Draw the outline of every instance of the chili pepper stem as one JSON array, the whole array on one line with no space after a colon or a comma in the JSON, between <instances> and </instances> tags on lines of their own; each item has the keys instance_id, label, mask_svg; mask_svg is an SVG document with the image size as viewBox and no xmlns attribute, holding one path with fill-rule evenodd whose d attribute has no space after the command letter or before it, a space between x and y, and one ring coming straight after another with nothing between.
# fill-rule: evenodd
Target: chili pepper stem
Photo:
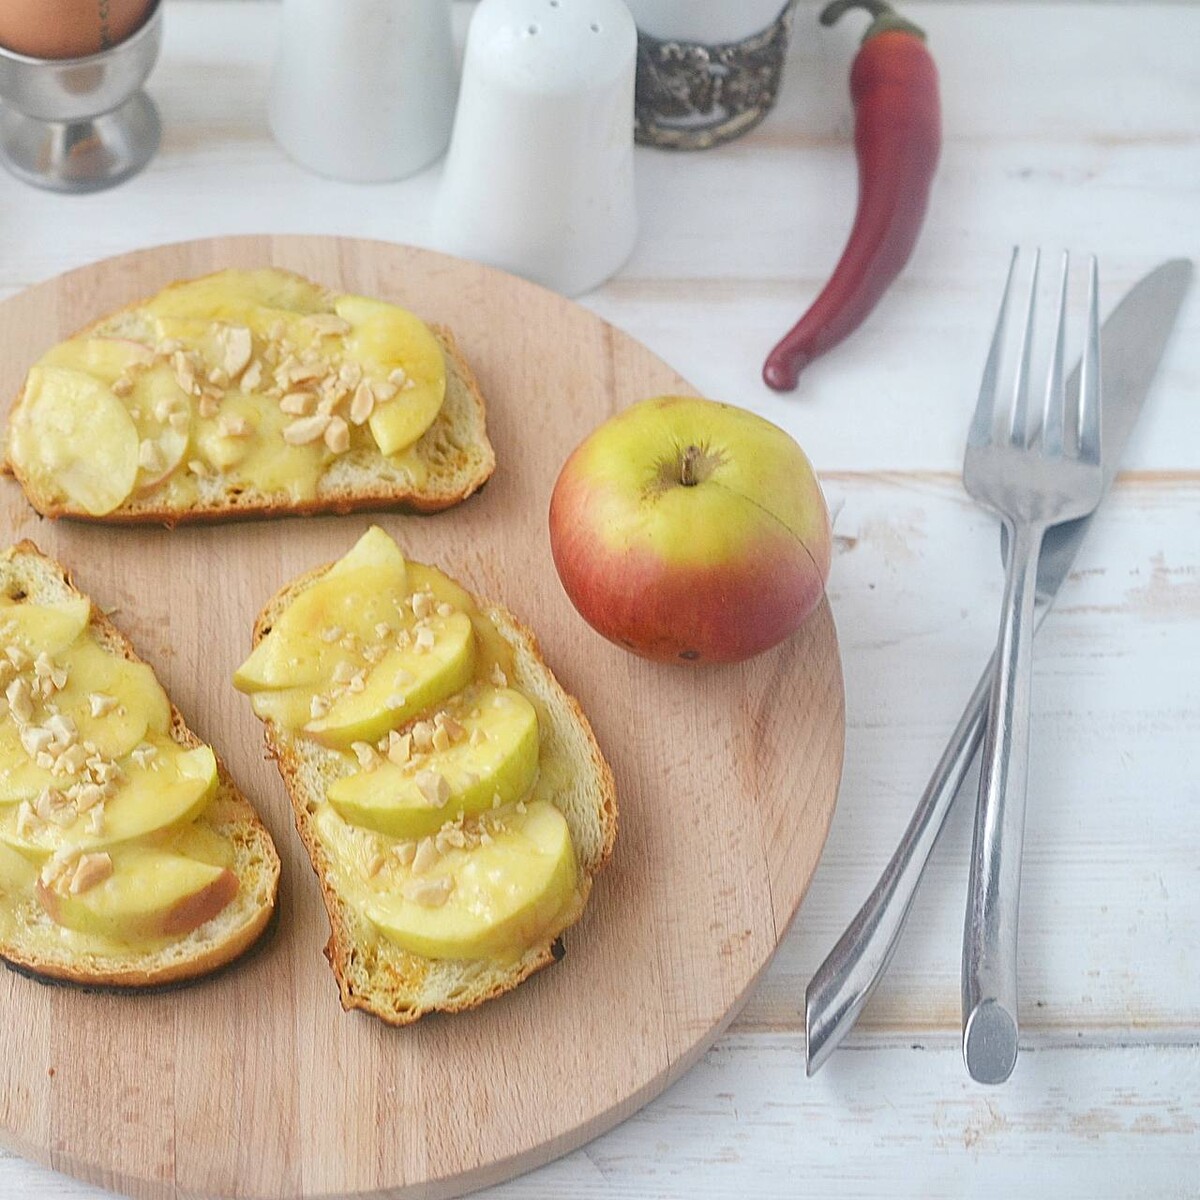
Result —
<instances>
[{"instance_id":1,"label":"chili pepper stem","mask_svg":"<svg viewBox=\"0 0 1200 1200\"><path fill-rule=\"evenodd\" d=\"M831 26L852 8L860 8L871 14L874 19L863 35L863 43L882 32L900 32L907 33L925 40L926 35L921 28L900 15L886 0L832 0L822 11L819 18L822 25Z\"/></svg>"}]
</instances>

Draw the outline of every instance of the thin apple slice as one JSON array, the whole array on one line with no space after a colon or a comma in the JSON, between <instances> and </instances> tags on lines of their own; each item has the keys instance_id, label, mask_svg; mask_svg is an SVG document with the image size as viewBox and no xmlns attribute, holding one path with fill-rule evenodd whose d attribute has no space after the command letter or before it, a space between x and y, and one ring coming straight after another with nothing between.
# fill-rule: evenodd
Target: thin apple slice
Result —
<instances>
[{"instance_id":1,"label":"thin apple slice","mask_svg":"<svg viewBox=\"0 0 1200 1200\"><path fill-rule=\"evenodd\" d=\"M135 368L148 366L154 359L154 351L140 342L123 338L91 336L73 338L52 347L40 361L40 365L67 368L85 372L109 386L119 378L128 375Z\"/></svg>"},{"instance_id":2,"label":"thin apple slice","mask_svg":"<svg viewBox=\"0 0 1200 1200\"><path fill-rule=\"evenodd\" d=\"M234 686L244 691L287 688L328 683L336 666L344 660L361 664L360 656L350 654L340 643L347 634L365 645L378 641L377 625L397 631L412 619L404 604L407 577L405 560L393 541L373 526L342 559L291 602L234 676Z\"/></svg>"},{"instance_id":3,"label":"thin apple slice","mask_svg":"<svg viewBox=\"0 0 1200 1200\"><path fill-rule=\"evenodd\" d=\"M301 729L312 717L312 689L308 687L266 690L251 693L250 700L252 710L260 720L271 721L280 728L293 731Z\"/></svg>"},{"instance_id":4,"label":"thin apple slice","mask_svg":"<svg viewBox=\"0 0 1200 1200\"><path fill-rule=\"evenodd\" d=\"M362 692L345 692L335 700L326 717L309 721L304 727L305 732L327 745L346 748L356 741L373 742L398 725L439 704L449 696L465 687L473 676L476 642L473 624L465 613L455 612L450 615L429 617L426 627L432 635L432 644L425 649L415 640L406 647L392 649L368 674Z\"/></svg>"},{"instance_id":5,"label":"thin apple slice","mask_svg":"<svg viewBox=\"0 0 1200 1200\"><path fill-rule=\"evenodd\" d=\"M461 814L474 815L523 797L534 783L538 771L539 739L537 715L531 703L516 690L487 688L461 716L462 736L446 749L419 756L403 767L387 761L370 770L361 771L333 782L327 793L330 804L350 823L401 838L416 838L432 833ZM438 781L444 781L447 798L444 804L436 804Z\"/></svg>"},{"instance_id":6,"label":"thin apple slice","mask_svg":"<svg viewBox=\"0 0 1200 1200\"><path fill-rule=\"evenodd\" d=\"M547 802L534 802L523 815L513 812L506 827L491 836L491 843L446 851L426 873L388 882L388 891L372 895L365 905L366 915L384 936L410 952L431 959L511 959L558 930L577 902L577 864L567 824L559 810Z\"/></svg>"},{"instance_id":7,"label":"thin apple slice","mask_svg":"<svg viewBox=\"0 0 1200 1200\"><path fill-rule=\"evenodd\" d=\"M206 322L219 321L247 324L257 313L272 309L288 315L314 313L328 309L327 294L320 286L291 273L270 268L250 270L229 269L171 286L153 297L144 307L153 317L180 318Z\"/></svg>"},{"instance_id":8,"label":"thin apple slice","mask_svg":"<svg viewBox=\"0 0 1200 1200\"><path fill-rule=\"evenodd\" d=\"M128 404L139 435L139 470L135 487L140 491L150 491L174 472L184 460L190 443L193 420L193 408L191 397L181 389L172 369L164 362L136 375Z\"/></svg>"},{"instance_id":9,"label":"thin apple slice","mask_svg":"<svg viewBox=\"0 0 1200 1200\"><path fill-rule=\"evenodd\" d=\"M91 824L91 811L81 813L66 826L40 821L22 831L17 807L9 807L0 817L0 841L37 862L66 847L95 849L150 836L188 824L202 814L217 786L216 762L211 748L204 746L186 751L173 742L156 742L154 757L143 763L129 760L122 764L124 780L115 794L104 804L103 820L97 832ZM56 785L65 787L68 781L59 778Z\"/></svg>"},{"instance_id":10,"label":"thin apple slice","mask_svg":"<svg viewBox=\"0 0 1200 1200\"><path fill-rule=\"evenodd\" d=\"M5 647L15 645L32 654L42 651L54 656L76 641L88 624L91 613L90 601L85 597L71 598L46 604L37 604L27 600L15 601L5 596L0 596L0 643Z\"/></svg>"},{"instance_id":11,"label":"thin apple slice","mask_svg":"<svg viewBox=\"0 0 1200 1200\"><path fill-rule=\"evenodd\" d=\"M446 386L446 368L443 350L428 326L415 315L393 305L359 296L343 295L335 303L335 312L351 325L351 331L343 337L346 357L361 364L368 381L397 388L395 396L377 403L369 420L370 429L382 454L395 454L415 442L432 423L443 405Z\"/></svg>"},{"instance_id":12,"label":"thin apple slice","mask_svg":"<svg viewBox=\"0 0 1200 1200\"><path fill-rule=\"evenodd\" d=\"M0 842L0 895L20 896L26 893L28 889L34 885L37 874L37 869L30 859L4 844Z\"/></svg>"},{"instance_id":13,"label":"thin apple slice","mask_svg":"<svg viewBox=\"0 0 1200 1200\"><path fill-rule=\"evenodd\" d=\"M83 372L65 368L36 366L29 371L22 400L11 419L9 451L15 467L41 491L60 491L91 515L103 516L117 508L132 493L138 470L139 441L135 425L125 406L102 382Z\"/></svg>"},{"instance_id":14,"label":"thin apple slice","mask_svg":"<svg viewBox=\"0 0 1200 1200\"><path fill-rule=\"evenodd\" d=\"M220 913L235 897L238 887L237 877L229 869L152 848L129 846L109 850L112 872L104 881L77 893L70 892L69 873L59 886L51 887L39 879L37 894L52 921L67 928L125 943L185 936Z\"/></svg>"}]
</instances>

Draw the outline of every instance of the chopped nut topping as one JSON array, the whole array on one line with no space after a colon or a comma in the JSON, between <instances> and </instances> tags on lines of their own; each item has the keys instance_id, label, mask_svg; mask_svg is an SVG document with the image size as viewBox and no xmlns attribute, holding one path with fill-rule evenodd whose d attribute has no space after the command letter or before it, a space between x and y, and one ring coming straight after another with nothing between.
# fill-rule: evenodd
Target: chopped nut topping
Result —
<instances>
[{"instance_id":1,"label":"chopped nut topping","mask_svg":"<svg viewBox=\"0 0 1200 1200\"><path fill-rule=\"evenodd\" d=\"M17 810L16 827L17 836L24 838L29 832L35 828L38 823L38 819L30 803L26 800L21 802Z\"/></svg>"},{"instance_id":2,"label":"chopped nut topping","mask_svg":"<svg viewBox=\"0 0 1200 1200\"><path fill-rule=\"evenodd\" d=\"M412 734L400 735L394 730L389 734L386 754L389 760L396 766L405 766L409 761L412 754Z\"/></svg>"},{"instance_id":3,"label":"chopped nut topping","mask_svg":"<svg viewBox=\"0 0 1200 1200\"><path fill-rule=\"evenodd\" d=\"M151 744L142 742L130 752L130 756L137 764L141 768L145 769L150 762L157 756L157 748Z\"/></svg>"},{"instance_id":4,"label":"chopped nut topping","mask_svg":"<svg viewBox=\"0 0 1200 1200\"><path fill-rule=\"evenodd\" d=\"M74 744L78 736L78 730L73 720L60 713L54 713L45 722L46 727L53 735L51 749L63 749Z\"/></svg>"},{"instance_id":5,"label":"chopped nut topping","mask_svg":"<svg viewBox=\"0 0 1200 1200\"><path fill-rule=\"evenodd\" d=\"M392 383L381 381L372 382L371 388L375 399L378 403L385 403L393 398L397 394L398 388Z\"/></svg>"},{"instance_id":6,"label":"chopped nut topping","mask_svg":"<svg viewBox=\"0 0 1200 1200\"><path fill-rule=\"evenodd\" d=\"M432 748L432 741L433 727L429 722L421 721L414 725L411 732L413 748L422 753L428 753Z\"/></svg>"},{"instance_id":7,"label":"chopped nut topping","mask_svg":"<svg viewBox=\"0 0 1200 1200\"><path fill-rule=\"evenodd\" d=\"M12 666L18 670L22 669L28 665L30 661L29 655L24 650L17 646L9 646L5 651L5 655Z\"/></svg>"},{"instance_id":8,"label":"chopped nut topping","mask_svg":"<svg viewBox=\"0 0 1200 1200\"><path fill-rule=\"evenodd\" d=\"M207 381L215 387L224 389L230 384L229 374L223 369L219 367L210 371L207 376Z\"/></svg>"},{"instance_id":9,"label":"chopped nut topping","mask_svg":"<svg viewBox=\"0 0 1200 1200\"><path fill-rule=\"evenodd\" d=\"M524 800L519 800L516 804L516 811L522 815L527 812L527 806Z\"/></svg>"},{"instance_id":10,"label":"chopped nut topping","mask_svg":"<svg viewBox=\"0 0 1200 1200\"><path fill-rule=\"evenodd\" d=\"M351 662L347 660L341 660L335 665L332 675L332 681L336 684L343 685L349 683L354 676L356 672L355 668Z\"/></svg>"},{"instance_id":11,"label":"chopped nut topping","mask_svg":"<svg viewBox=\"0 0 1200 1200\"><path fill-rule=\"evenodd\" d=\"M319 720L327 716L331 706L328 700L323 697L315 694L310 701L310 717L314 720Z\"/></svg>"},{"instance_id":12,"label":"chopped nut topping","mask_svg":"<svg viewBox=\"0 0 1200 1200\"><path fill-rule=\"evenodd\" d=\"M445 751L449 749L450 745L450 738L444 726L440 726L435 728L432 738L433 748L437 751Z\"/></svg>"},{"instance_id":13,"label":"chopped nut topping","mask_svg":"<svg viewBox=\"0 0 1200 1200\"><path fill-rule=\"evenodd\" d=\"M407 841L399 843L395 846L393 852L401 864L405 866L410 866L415 858L417 846L415 842L411 841Z\"/></svg>"},{"instance_id":14,"label":"chopped nut topping","mask_svg":"<svg viewBox=\"0 0 1200 1200\"><path fill-rule=\"evenodd\" d=\"M482 745L488 741L488 735L485 729L479 726L477 726L472 729L469 740L470 746L477 747Z\"/></svg>"},{"instance_id":15,"label":"chopped nut topping","mask_svg":"<svg viewBox=\"0 0 1200 1200\"><path fill-rule=\"evenodd\" d=\"M364 691L366 686L365 671L360 670L352 676L347 685L348 691L354 694L358 694Z\"/></svg>"},{"instance_id":16,"label":"chopped nut topping","mask_svg":"<svg viewBox=\"0 0 1200 1200\"><path fill-rule=\"evenodd\" d=\"M291 445L302 445L309 444L321 438L330 422L329 416L320 413L294 421L283 429L283 435L284 441Z\"/></svg>"},{"instance_id":17,"label":"chopped nut topping","mask_svg":"<svg viewBox=\"0 0 1200 1200\"><path fill-rule=\"evenodd\" d=\"M409 378L405 370L401 367L397 366L389 374L387 378L389 382L398 388L404 387L408 382Z\"/></svg>"},{"instance_id":18,"label":"chopped nut topping","mask_svg":"<svg viewBox=\"0 0 1200 1200\"><path fill-rule=\"evenodd\" d=\"M202 461L197 459L188 460L187 467L188 471L199 478L205 478L210 474L208 466Z\"/></svg>"},{"instance_id":19,"label":"chopped nut topping","mask_svg":"<svg viewBox=\"0 0 1200 1200\"><path fill-rule=\"evenodd\" d=\"M243 437L250 436L253 432L253 427L245 417L226 413L219 418L217 428L220 435L226 437Z\"/></svg>"},{"instance_id":20,"label":"chopped nut topping","mask_svg":"<svg viewBox=\"0 0 1200 1200\"><path fill-rule=\"evenodd\" d=\"M174 431L179 432L184 432L190 427L190 419L187 413L177 411L172 413L167 417L167 422Z\"/></svg>"},{"instance_id":21,"label":"chopped nut topping","mask_svg":"<svg viewBox=\"0 0 1200 1200\"><path fill-rule=\"evenodd\" d=\"M350 332L352 326L344 318L332 313L317 313L306 316L305 321L319 337L343 335Z\"/></svg>"},{"instance_id":22,"label":"chopped nut topping","mask_svg":"<svg viewBox=\"0 0 1200 1200\"><path fill-rule=\"evenodd\" d=\"M162 471L164 464L164 459L160 448L155 441L145 440L140 443L138 453L138 462L140 467L150 472Z\"/></svg>"},{"instance_id":23,"label":"chopped nut topping","mask_svg":"<svg viewBox=\"0 0 1200 1200\"><path fill-rule=\"evenodd\" d=\"M97 837L103 835L105 816L103 807L95 807L90 811L87 823L87 829L90 834Z\"/></svg>"},{"instance_id":24,"label":"chopped nut topping","mask_svg":"<svg viewBox=\"0 0 1200 1200\"><path fill-rule=\"evenodd\" d=\"M436 643L436 638L432 630L427 627L422 627L416 631L415 643L418 651L425 652L433 648Z\"/></svg>"},{"instance_id":25,"label":"chopped nut topping","mask_svg":"<svg viewBox=\"0 0 1200 1200\"><path fill-rule=\"evenodd\" d=\"M255 359L245 370L242 374L240 382L241 390L251 392L258 388L262 381L262 367L260 362Z\"/></svg>"},{"instance_id":26,"label":"chopped nut topping","mask_svg":"<svg viewBox=\"0 0 1200 1200\"><path fill-rule=\"evenodd\" d=\"M448 803L451 793L449 784L445 777L435 771L427 770L418 773L415 778L415 782L423 797L430 806L441 808Z\"/></svg>"},{"instance_id":27,"label":"chopped nut topping","mask_svg":"<svg viewBox=\"0 0 1200 1200\"><path fill-rule=\"evenodd\" d=\"M205 394L200 399L197 406L199 414L202 418L210 419L216 416L219 411L219 402L217 398Z\"/></svg>"},{"instance_id":28,"label":"chopped nut topping","mask_svg":"<svg viewBox=\"0 0 1200 1200\"><path fill-rule=\"evenodd\" d=\"M447 876L434 880L410 880L403 887L402 891L406 898L424 907L436 908L445 905L453 889L454 882L451 877Z\"/></svg>"},{"instance_id":29,"label":"chopped nut topping","mask_svg":"<svg viewBox=\"0 0 1200 1200\"><path fill-rule=\"evenodd\" d=\"M306 416L312 413L316 398L311 392L303 391L290 391L285 394L278 403L281 411L290 415L301 416Z\"/></svg>"},{"instance_id":30,"label":"chopped nut topping","mask_svg":"<svg viewBox=\"0 0 1200 1200\"><path fill-rule=\"evenodd\" d=\"M419 620L423 620L431 616L435 608L434 598L431 592L423 591L412 594L410 600L410 606L414 614Z\"/></svg>"},{"instance_id":31,"label":"chopped nut topping","mask_svg":"<svg viewBox=\"0 0 1200 1200\"><path fill-rule=\"evenodd\" d=\"M493 684L498 687L507 687L508 681L507 676L498 663L494 663L490 675L490 679Z\"/></svg>"},{"instance_id":32,"label":"chopped nut topping","mask_svg":"<svg viewBox=\"0 0 1200 1200\"><path fill-rule=\"evenodd\" d=\"M195 365L193 358L182 350L176 350L172 356L172 367L177 381L181 389L187 394L197 394L200 389L196 378Z\"/></svg>"},{"instance_id":33,"label":"chopped nut topping","mask_svg":"<svg viewBox=\"0 0 1200 1200\"><path fill-rule=\"evenodd\" d=\"M387 648L381 645L373 644L364 649L363 654L368 663L374 665L387 655Z\"/></svg>"},{"instance_id":34,"label":"chopped nut topping","mask_svg":"<svg viewBox=\"0 0 1200 1200\"><path fill-rule=\"evenodd\" d=\"M360 426L369 419L373 411L375 403L375 396L369 385L361 382L355 390L349 412L351 423Z\"/></svg>"},{"instance_id":35,"label":"chopped nut topping","mask_svg":"<svg viewBox=\"0 0 1200 1200\"><path fill-rule=\"evenodd\" d=\"M421 839L417 845L411 867L414 874L423 874L433 867L441 857L432 837L426 837Z\"/></svg>"},{"instance_id":36,"label":"chopped nut topping","mask_svg":"<svg viewBox=\"0 0 1200 1200\"><path fill-rule=\"evenodd\" d=\"M31 720L33 713L33 704L28 683L20 676L11 681L6 689L5 694L11 714L19 724L24 724Z\"/></svg>"},{"instance_id":37,"label":"chopped nut topping","mask_svg":"<svg viewBox=\"0 0 1200 1200\"><path fill-rule=\"evenodd\" d=\"M330 421L324 432L324 441L329 450L336 454L344 453L349 447L350 442L348 425L343 418L335 416Z\"/></svg>"},{"instance_id":38,"label":"chopped nut topping","mask_svg":"<svg viewBox=\"0 0 1200 1200\"><path fill-rule=\"evenodd\" d=\"M446 618L451 616L455 611L454 606L443 601L436 606L436 611L437 615Z\"/></svg>"},{"instance_id":39,"label":"chopped nut topping","mask_svg":"<svg viewBox=\"0 0 1200 1200\"><path fill-rule=\"evenodd\" d=\"M378 874L385 864L385 857L382 852L376 851L368 860L366 864L366 874L368 878L373 878Z\"/></svg>"},{"instance_id":40,"label":"chopped nut topping","mask_svg":"<svg viewBox=\"0 0 1200 1200\"><path fill-rule=\"evenodd\" d=\"M120 375L111 385L110 389L117 398L125 398L132 394L134 387L133 381L124 375Z\"/></svg>"},{"instance_id":41,"label":"chopped nut topping","mask_svg":"<svg viewBox=\"0 0 1200 1200\"><path fill-rule=\"evenodd\" d=\"M383 622L378 622L373 629L376 637L383 640L389 637L392 631L390 626Z\"/></svg>"},{"instance_id":42,"label":"chopped nut topping","mask_svg":"<svg viewBox=\"0 0 1200 1200\"><path fill-rule=\"evenodd\" d=\"M282 340L286 331L286 327L283 319L276 319L268 329L268 336L271 341L278 342Z\"/></svg>"},{"instance_id":43,"label":"chopped nut topping","mask_svg":"<svg viewBox=\"0 0 1200 1200\"><path fill-rule=\"evenodd\" d=\"M248 367L253 351L252 331L242 326L228 326L223 329L222 340L224 345L223 368L227 380L236 379Z\"/></svg>"},{"instance_id":44,"label":"chopped nut topping","mask_svg":"<svg viewBox=\"0 0 1200 1200\"><path fill-rule=\"evenodd\" d=\"M117 705L116 697L103 693L91 693L88 697L89 708L92 718L102 718L112 711Z\"/></svg>"},{"instance_id":45,"label":"chopped nut topping","mask_svg":"<svg viewBox=\"0 0 1200 1200\"><path fill-rule=\"evenodd\" d=\"M323 631L320 635L322 641L329 644L339 641L342 637L344 632L341 627L335 626L331 626Z\"/></svg>"},{"instance_id":46,"label":"chopped nut topping","mask_svg":"<svg viewBox=\"0 0 1200 1200\"><path fill-rule=\"evenodd\" d=\"M38 817L43 821L50 822L64 828L73 824L77 816L77 809L59 790L47 787L43 789L37 800L35 810Z\"/></svg>"},{"instance_id":47,"label":"chopped nut topping","mask_svg":"<svg viewBox=\"0 0 1200 1200\"><path fill-rule=\"evenodd\" d=\"M80 894L103 882L113 874L113 864L110 856L106 851L81 855L69 886L70 894Z\"/></svg>"},{"instance_id":48,"label":"chopped nut topping","mask_svg":"<svg viewBox=\"0 0 1200 1200\"><path fill-rule=\"evenodd\" d=\"M72 797L78 812L85 812L91 810L98 804L102 803L105 798L105 793L103 788L96 784L90 783L84 783L79 785L73 790Z\"/></svg>"},{"instance_id":49,"label":"chopped nut topping","mask_svg":"<svg viewBox=\"0 0 1200 1200\"><path fill-rule=\"evenodd\" d=\"M53 735L49 729L32 725L26 725L20 732L20 741L27 754L32 758L36 757L40 752L44 752L53 740Z\"/></svg>"},{"instance_id":50,"label":"chopped nut topping","mask_svg":"<svg viewBox=\"0 0 1200 1200\"><path fill-rule=\"evenodd\" d=\"M55 762L54 756L46 751L36 753L35 762L40 769L47 770L52 770L54 766Z\"/></svg>"},{"instance_id":51,"label":"chopped nut topping","mask_svg":"<svg viewBox=\"0 0 1200 1200\"><path fill-rule=\"evenodd\" d=\"M359 741L351 743L351 748L355 755L361 768L367 771L375 769L379 764L379 755L370 743Z\"/></svg>"}]
</instances>

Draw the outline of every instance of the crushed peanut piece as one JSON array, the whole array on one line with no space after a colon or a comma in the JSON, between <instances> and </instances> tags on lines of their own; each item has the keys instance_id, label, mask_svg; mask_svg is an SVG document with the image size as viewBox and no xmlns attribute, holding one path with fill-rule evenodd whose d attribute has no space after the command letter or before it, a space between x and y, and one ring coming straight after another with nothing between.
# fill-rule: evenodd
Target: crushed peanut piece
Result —
<instances>
[{"instance_id":1,"label":"crushed peanut piece","mask_svg":"<svg viewBox=\"0 0 1200 1200\"><path fill-rule=\"evenodd\" d=\"M330 421L324 432L324 441L329 450L336 454L341 454L350 448L349 427L343 418L334 416Z\"/></svg>"},{"instance_id":2,"label":"crushed peanut piece","mask_svg":"<svg viewBox=\"0 0 1200 1200\"><path fill-rule=\"evenodd\" d=\"M322 641L328 644L332 644L342 638L344 632L340 626L331 626L323 631L320 635Z\"/></svg>"},{"instance_id":3,"label":"crushed peanut piece","mask_svg":"<svg viewBox=\"0 0 1200 1200\"><path fill-rule=\"evenodd\" d=\"M412 734L400 735L394 730L389 734L386 754L388 758L394 765L403 766L409 762L412 752Z\"/></svg>"},{"instance_id":4,"label":"crushed peanut piece","mask_svg":"<svg viewBox=\"0 0 1200 1200\"><path fill-rule=\"evenodd\" d=\"M251 392L258 388L262 381L262 367L259 361L255 359L242 374L240 384L242 391Z\"/></svg>"},{"instance_id":5,"label":"crushed peanut piece","mask_svg":"<svg viewBox=\"0 0 1200 1200\"><path fill-rule=\"evenodd\" d=\"M423 874L433 867L439 859L440 855L432 838L426 837L421 839L417 845L411 867L414 874Z\"/></svg>"},{"instance_id":6,"label":"crushed peanut piece","mask_svg":"<svg viewBox=\"0 0 1200 1200\"><path fill-rule=\"evenodd\" d=\"M285 394L279 402L279 406L281 411L290 415L301 416L306 416L312 413L315 401L313 393L305 391L290 391Z\"/></svg>"},{"instance_id":7,"label":"crushed peanut piece","mask_svg":"<svg viewBox=\"0 0 1200 1200\"><path fill-rule=\"evenodd\" d=\"M188 471L199 478L207 478L210 472L208 466L202 461L198 459L188 460L187 467Z\"/></svg>"},{"instance_id":8,"label":"crushed peanut piece","mask_svg":"<svg viewBox=\"0 0 1200 1200\"><path fill-rule=\"evenodd\" d=\"M426 652L434 647L436 643L436 638L432 630L427 627L423 627L417 630L415 640L416 647L418 651Z\"/></svg>"},{"instance_id":9,"label":"crushed peanut piece","mask_svg":"<svg viewBox=\"0 0 1200 1200\"><path fill-rule=\"evenodd\" d=\"M249 366L253 351L253 344L251 330L243 326L227 326L223 331L224 354L223 359L223 370L228 380L235 379Z\"/></svg>"},{"instance_id":10,"label":"crushed peanut piece","mask_svg":"<svg viewBox=\"0 0 1200 1200\"><path fill-rule=\"evenodd\" d=\"M388 375L388 381L398 388L404 387L408 383L409 378L405 370L401 367L396 367Z\"/></svg>"},{"instance_id":11,"label":"crushed peanut piece","mask_svg":"<svg viewBox=\"0 0 1200 1200\"><path fill-rule=\"evenodd\" d=\"M106 851L81 855L69 886L70 894L80 894L102 883L113 874L113 864L110 856Z\"/></svg>"},{"instance_id":12,"label":"crushed peanut piece","mask_svg":"<svg viewBox=\"0 0 1200 1200\"><path fill-rule=\"evenodd\" d=\"M402 890L406 898L424 907L441 907L446 903L453 889L454 882L451 877L447 876L434 880L411 880L406 883Z\"/></svg>"},{"instance_id":13,"label":"crushed peanut piece","mask_svg":"<svg viewBox=\"0 0 1200 1200\"><path fill-rule=\"evenodd\" d=\"M434 750L441 752L448 750L450 746L450 738L448 733L444 726L435 727L432 737L432 741Z\"/></svg>"},{"instance_id":14,"label":"crushed peanut piece","mask_svg":"<svg viewBox=\"0 0 1200 1200\"><path fill-rule=\"evenodd\" d=\"M418 772L415 778L415 782L423 797L430 806L441 808L448 803L451 793L448 781L439 772L428 770Z\"/></svg>"},{"instance_id":15,"label":"crushed peanut piece","mask_svg":"<svg viewBox=\"0 0 1200 1200\"><path fill-rule=\"evenodd\" d=\"M370 743L359 741L351 743L351 749L356 756L360 767L366 771L371 771L379 765L379 755Z\"/></svg>"},{"instance_id":16,"label":"crushed peanut piece","mask_svg":"<svg viewBox=\"0 0 1200 1200\"><path fill-rule=\"evenodd\" d=\"M355 390L349 412L351 423L360 426L369 419L373 411L375 403L375 396L369 385L361 382Z\"/></svg>"},{"instance_id":17,"label":"crushed peanut piece","mask_svg":"<svg viewBox=\"0 0 1200 1200\"><path fill-rule=\"evenodd\" d=\"M200 416L205 419L210 419L216 416L220 408L218 398L205 394L198 402L197 408Z\"/></svg>"},{"instance_id":18,"label":"crushed peanut piece","mask_svg":"<svg viewBox=\"0 0 1200 1200\"><path fill-rule=\"evenodd\" d=\"M110 385L110 389L117 398L125 398L132 394L134 387L133 381L127 376L121 375Z\"/></svg>"},{"instance_id":19,"label":"crushed peanut piece","mask_svg":"<svg viewBox=\"0 0 1200 1200\"><path fill-rule=\"evenodd\" d=\"M350 332L351 328L350 323L335 313L317 313L306 316L305 321L319 337L343 335Z\"/></svg>"},{"instance_id":20,"label":"crushed peanut piece","mask_svg":"<svg viewBox=\"0 0 1200 1200\"><path fill-rule=\"evenodd\" d=\"M490 675L490 679L493 684L498 687L507 687L508 682L507 675L498 663L494 663Z\"/></svg>"},{"instance_id":21,"label":"crushed peanut piece","mask_svg":"<svg viewBox=\"0 0 1200 1200\"><path fill-rule=\"evenodd\" d=\"M320 413L294 421L283 429L283 435L284 441L291 445L302 445L309 444L321 438L330 422L329 416Z\"/></svg>"},{"instance_id":22,"label":"crushed peanut piece","mask_svg":"<svg viewBox=\"0 0 1200 1200\"><path fill-rule=\"evenodd\" d=\"M90 811L87 823L87 831L94 836L101 836L104 831L105 816L103 807L97 806Z\"/></svg>"},{"instance_id":23,"label":"crushed peanut piece","mask_svg":"<svg viewBox=\"0 0 1200 1200\"><path fill-rule=\"evenodd\" d=\"M348 660L341 660L335 665L332 675L332 681L336 684L343 685L348 684L355 674L356 670L353 664Z\"/></svg>"},{"instance_id":24,"label":"crushed peanut piece","mask_svg":"<svg viewBox=\"0 0 1200 1200\"><path fill-rule=\"evenodd\" d=\"M223 414L218 421L218 434L225 437L247 437L253 433L253 427L244 416L229 414Z\"/></svg>"},{"instance_id":25,"label":"crushed peanut piece","mask_svg":"<svg viewBox=\"0 0 1200 1200\"><path fill-rule=\"evenodd\" d=\"M158 442L144 442L138 446L138 466L145 470L162 470L163 466L162 450L158 446Z\"/></svg>"},{"instance_id":26,"label":"crushed peanut piece","mask_svg":"<svg viewBox=\"0 0 1200 1200\"><path fill-rule=\"evenodd\" d=\"M455 611L454 606L445 602L437 604L436 611L437 615L446 618L451 616Z\"/></svg>"},{"instance_id":27,"label":"crushed peanut piece","mask_svg":"<svg viewBox=\"0 0 1200 1200\"><path fill-rule=\"evenodd\" d=\"M89 708L92 718L102 718L116 708L118 702L115 697L104 693L91 693L88 697Z\"/></svg>"},{"instance_id":28,"label":"crushed peanut piece","mask_svg":"<svg viewBox=\"0 0 1200 1200\"><path fill-rule=\"evenodd\" d=\"M319 720L327 716L331 706L328 700L323 697L315 694L310 701L310 717L314 720Z\"/></svg>"},{"instance_id":29,"label":"crushed peanut piece","mask_svg":"<svg viewBox=\"0 0 1200 1200\"><path fill-rule=\"evenodd\" d=\"M410 841L404 841L395 846L394 853L396 857L402 865L409 866L413 863L417 848L416 842Z\"/></svg>"},{"instance_id":30,"label":"crushed peanut piece","mask_svg":"<svg viewBox=\"0 0 1200 1200\"><path fill-rule=\"evenodd\" d=\"M414 725L411 732L413 746L419 753L428 753L432 748L432 741L433 727L429 722L421 721Z\"/></svg>"}]
</instances>

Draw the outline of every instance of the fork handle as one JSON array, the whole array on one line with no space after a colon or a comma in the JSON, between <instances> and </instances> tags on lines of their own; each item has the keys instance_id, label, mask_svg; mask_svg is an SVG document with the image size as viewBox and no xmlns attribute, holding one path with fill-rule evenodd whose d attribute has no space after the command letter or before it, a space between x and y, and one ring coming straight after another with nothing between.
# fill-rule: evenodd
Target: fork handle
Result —
<instances>
[{"instance_id":1,"label":"fork handle","mask_svg":"<svg viewBox=\"0 0 1200 1200\"><path fill-rule=\"evenodd\" d=\"M984 742L964 936L962 970L963 1054L970 1075L979 1082L997 1084L1007 1079L1016 1063L1018 1030L1017 989L1017 944L1021 863L1027 782L1037 562L1045 526L1026 523L1009 524L1010 553Z\"/></svg>"}]
</instances>

